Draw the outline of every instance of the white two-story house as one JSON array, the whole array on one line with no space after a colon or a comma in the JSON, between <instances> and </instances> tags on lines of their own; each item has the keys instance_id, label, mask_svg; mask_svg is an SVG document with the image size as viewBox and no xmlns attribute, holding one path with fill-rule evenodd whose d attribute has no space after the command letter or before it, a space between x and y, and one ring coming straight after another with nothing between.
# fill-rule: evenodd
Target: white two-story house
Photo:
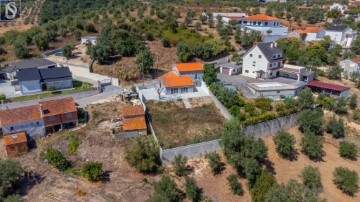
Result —
<instances>
[{"instance_id":1,"label":"white two-story house","mask_svg":"<svg viewBox=\"0 0 360 202\"><path fill-rule=\"evenodd\" d=\"M262 33L264 35L280 35L278 36L288 35L288 27L284 26L281 25L281 23L280 19L274 17L261 14L251 16L240 19L239 20L239 24L236 26L241 28L242 30L250 32L251 31L258 31Z\"/></svg>"},{"instance_id":2,"label":"white two-story house","mask_svg":"<svg viewBox=\"0 0 360 202\"><path fill-rule=\"evenodd\" d=\"M248 51L243 57L243 65L242 74L249 77L266 79L270 78L274 78L278 76L280 72L279 69L283 67L283 60L284 60L282 52L277 46L277 44L272 42L268 43L262 43L258 44Z\"/></svg>"},{"instance_id":3,"label":"white two-story house","mask_svg":"<svg viewBox=\"0 0 360 202\"><path fill-rule=\"evenodd\" d=\"M330 36L331 40L335 42L333 43L340 45L345 48L349 48L351 47L351 43L356 39L357 33L357 32L353 30L349 27L345 26L334 26L327 28L325 31L325 35L326 35Z\"/></svg>"},{"instance_id":4,"label":"white two-story house","mask_svg":"<svg viewBox=\"0 0 360 202\"><path fill-rule=\"evenodd\" d=\"M159 84L165 88L164 94L169 95L194 92L196 87L203 85L202 77L204 73L203 64L198 62L192 63L178 63L173 66L171 71L158 78L161 84Z\"/></svg>"}]
</instances>

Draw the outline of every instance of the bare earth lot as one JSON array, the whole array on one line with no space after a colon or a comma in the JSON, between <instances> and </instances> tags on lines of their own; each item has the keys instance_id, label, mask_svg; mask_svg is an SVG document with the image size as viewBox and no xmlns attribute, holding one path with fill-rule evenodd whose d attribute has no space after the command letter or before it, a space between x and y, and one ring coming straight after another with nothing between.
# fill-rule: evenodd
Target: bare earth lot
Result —
<instances>
[{"instance_id":1,"label":"bare earth lot","mask_svg":"<svg viewBox=\"0 0 360 202\"><path fill-rule=\"evenodd\" d=\"M208 103L210 98L207 97L196 100L190 100L194 105L191 109L185 109L184 105L182 101L160 102L150 101L146 103L153 125L162 145L163 148L171 148L199 142L204 139L209 140L216 139L223 129L224 119L220 112L212 102ZM199 103L204 102L204 104L195 105L195 103Z\"/></svg>"}]
</instances>

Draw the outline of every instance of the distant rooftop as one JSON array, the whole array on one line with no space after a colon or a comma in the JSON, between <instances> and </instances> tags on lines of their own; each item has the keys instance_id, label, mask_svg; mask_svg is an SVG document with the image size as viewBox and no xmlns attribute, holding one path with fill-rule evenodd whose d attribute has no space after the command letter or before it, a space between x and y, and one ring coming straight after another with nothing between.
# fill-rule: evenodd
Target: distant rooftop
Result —
<instances>
[{"instance_id":1,"label":"distant rooftop","mask_svg":"<svg viewBox=\"0 0 360 202\"><path fill-rule=\"evenodd\" d=\"M341 31L341 32L348 28L347 26L333 26L329 27L325 30L332 31Z\"/></svg>"},{"instance_id":2,"label":"distant rooftop","mask_svg":"<svg viewBox=\"0 0 360 202\"><path fill-rule=\"evenodd\" d=\"M247 17L243 18L243 20L256 20L267 21L271 21L278 20L280 19L271 16L260 14L256 14L258 15L254 15Z\"/></svg>"}]
</instances>

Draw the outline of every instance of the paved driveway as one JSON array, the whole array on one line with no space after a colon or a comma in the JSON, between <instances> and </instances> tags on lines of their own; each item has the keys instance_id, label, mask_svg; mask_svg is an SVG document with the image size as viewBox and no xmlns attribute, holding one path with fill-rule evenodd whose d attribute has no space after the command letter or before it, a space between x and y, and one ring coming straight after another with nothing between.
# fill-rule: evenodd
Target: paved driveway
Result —
<instances>
[{"instance_id":1,"label":"paved driveway","mask_svg":"<svg viewBox=\"0 0 360 202\"><path fill-rule=\"evenodd\" d=\"M18 96L15 94L15 90L14 86L11 86L11 81L7 80L0 79L0 94L5 94L7 98L8 97L13 97Z\"/></svg>"}]
</instances>

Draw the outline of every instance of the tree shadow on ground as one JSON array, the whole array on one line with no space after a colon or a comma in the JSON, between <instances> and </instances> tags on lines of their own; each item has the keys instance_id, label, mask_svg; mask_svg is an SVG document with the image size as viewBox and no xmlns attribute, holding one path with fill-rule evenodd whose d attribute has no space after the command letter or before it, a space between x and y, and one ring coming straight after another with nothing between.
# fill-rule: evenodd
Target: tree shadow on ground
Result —
<instances>
[{"instance_id":1,"label":"tree shadow on ground","mask_svg":"<svg viewBox=\"0 0 360 202\"><path fill-rule=\"evenodd\" d=\"M45 178L46 177L39 175L41 174L36 173L29 171L31 172L25 172L25 173L24 177L20 180L18 187L18 194L23 195L21 196L27 195L27 194L31 188L38 184L40 184Z\"/></svg>"}]
</instances>

